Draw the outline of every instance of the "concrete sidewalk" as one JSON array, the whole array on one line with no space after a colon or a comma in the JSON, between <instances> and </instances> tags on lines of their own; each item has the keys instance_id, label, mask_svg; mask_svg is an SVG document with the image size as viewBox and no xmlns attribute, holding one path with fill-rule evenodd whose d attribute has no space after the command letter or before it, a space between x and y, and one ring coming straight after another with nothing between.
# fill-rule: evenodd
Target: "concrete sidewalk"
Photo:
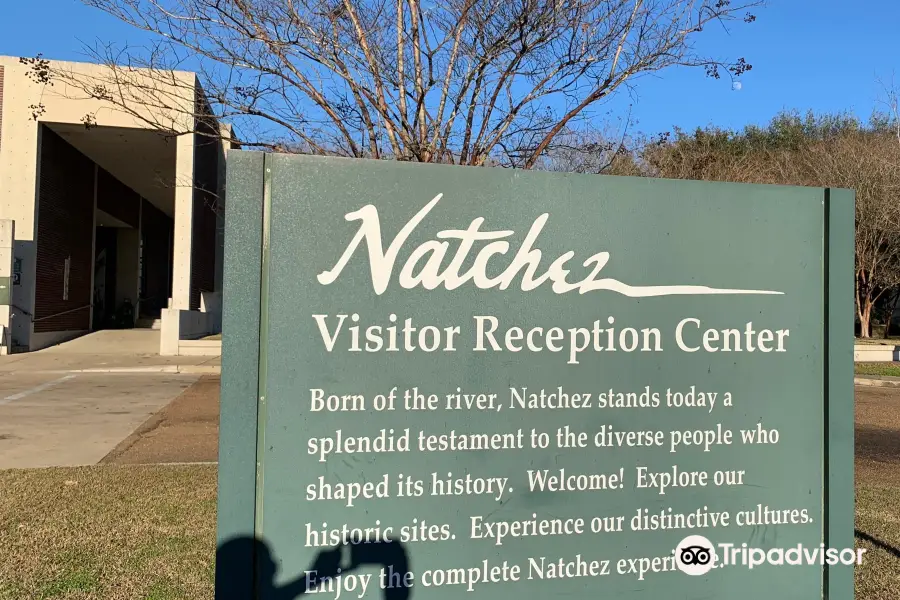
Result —
<instances>
[{"instance_id":1,"label":"concrete sidewalk","mask_svg":"<svg viewBox=\"0 0 900 600\"><path fill-rule=\"evenodd\" d=\"M100 331L41 351L0 357L0 468L15 468L95 464L204 375L216 375L220 370L220 357L159 357L159 331L145 330ZM198 396L217 410L217 379L188 397L187 406L196 407ZM192 452L199 460L215 460L215 436L206 435L204 444ZM144 444L139 444L128 456L164 456L168 438L146 450ZM180 454L186 454L196 431L174 437L182 440ZM172 416L180 425L175 431L185 432L183 424L192 420L176 411ZM201 411L204 418L210 412L211 408Z\"/></svg>"},{"instance_id":2,"label":"concrete sidewalk","mask_svg":"<svg viewBox=\"0 0 900 600\"><path fill-rule=\"evenodd\" d=\"M67 374L72 373L179 373L200 375L221 373L221 357L193 356L159 356L159 331L144 329L99 331L65 343L36 352L0 356L0 374L53 373Z\"/></svg>"},{"instance_id":3,"label":"concrete sidewalk","mask_svg":"<svg viewBox=\"0 0 900 600\"><path fill-rule=\"evenodd\" d=\"M5 374L0 374L0 469L85 465L96 464L142 424L196 382L197 375L138 375L69 374L64 376L36 373Z\"/></svg>"},{"instance_id":4,"label":"concrete sidewalk","mask_svg":"<svg viewBox=\"0 0 900 600\"><path fill-rule=\"evenodd\" d=\"M854 382L855 386L878 387L900 387L900 377L884 376L855 375Z\"/></svg>"}]
</instances>

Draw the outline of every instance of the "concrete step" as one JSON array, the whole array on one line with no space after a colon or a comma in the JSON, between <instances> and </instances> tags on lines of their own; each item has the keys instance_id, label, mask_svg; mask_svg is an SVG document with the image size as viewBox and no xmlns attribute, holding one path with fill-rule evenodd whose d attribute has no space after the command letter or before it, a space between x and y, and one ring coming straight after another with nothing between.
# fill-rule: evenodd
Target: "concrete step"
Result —
<instances>
[{"instance_id":1,"label":"concrete step","mask_svg":"<svg viewBox=\"0 0 900 600\"><path fill-rule=\"evenodd\" d=\"M900 346L875 344L856 344L854 347L854 362L892 362L900 360Z\"/></svg>"},{"instance_id":2,"label":"concrete step","mask_svg":"<svg viewBox=\"0 0 900 600\"><path fill-rule=\"evenodd\" d=\"M161 319L157 319L141 318L136 323L135 328L145 329L160 330L162 325Z\"/></svg>"},{"instance_id":3,"label":"concrete step","mask_svg":"<svg viewBox=\"0 0 900 600\"><path fill-rule=\"evenodd\" d=\"M192 348L179 346L179 356L195 356L216 357L221 355L221 352L216 350L205 348Z\"/></svg>"},{"instance_id":4,"label":"concrete step","mask_svg":"<svg viewBox=\"0 0 900 600\"><path fill-rule=\"evenodd\" d=\"M179 345L181 346L201 348L221 348L221 340L180 340Z\"/></svg>"},{"instance_id":5,"label":"concrete step","mask_svg":"<svg viewBox=\"0 0 900 600\"><path fill-rule=\"evenodd\" d=\"M221 340L181 340L179 343L179 355L184 356L221 356Z\"/></svg>"}]
</instances>

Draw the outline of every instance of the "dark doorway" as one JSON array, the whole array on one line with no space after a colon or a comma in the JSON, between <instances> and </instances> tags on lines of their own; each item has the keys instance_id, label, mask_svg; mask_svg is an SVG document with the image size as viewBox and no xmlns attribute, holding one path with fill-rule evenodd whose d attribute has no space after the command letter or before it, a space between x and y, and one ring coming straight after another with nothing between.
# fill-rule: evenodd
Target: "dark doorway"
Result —
<instances>
[{"instance_id":1,"label":"dark doorway","mask_svg":"<svg viewBox=\"0 0 900 600\"><path fill-rule=\"evenodd\" d=\"M141 220L140 259L140 317L153 320L161 318L162 310L168 306L168 301L171 296L172 282L172 250L173 220L149 202L144 199Z\"/></svg>"},{"instance_id":2,"label":"dark doorway","mask_svg":"<svg viewBox=\"0 0 900 600\"><path fill-rule=\"evenodd\" d=\"M117 229L113 227L105 227L101 226L96 228L95 262L94 271L93 302L93 330L109 328L111 326L115 312L116 288L116 277L117 265L116 261L117 241Z\"/></svg>"}]
</instances>

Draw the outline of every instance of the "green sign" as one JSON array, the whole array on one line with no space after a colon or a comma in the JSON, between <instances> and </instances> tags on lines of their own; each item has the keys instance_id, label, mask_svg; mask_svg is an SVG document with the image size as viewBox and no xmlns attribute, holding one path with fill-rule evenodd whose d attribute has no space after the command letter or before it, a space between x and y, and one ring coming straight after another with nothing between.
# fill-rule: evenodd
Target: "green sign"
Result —
<instances>
[{"instance_id":1,"label":"green sign","mask_svg":"<svg viewBox=\"0 0 900 600\"><path fill-rule=\"evenodd\" d=\"M691 182L235 152L228 161L217 597L278 599L313 593L315 598L723 598L853 598L853 446L852 321L854 196L845 190Z\"/></svg>"}]
</instances>

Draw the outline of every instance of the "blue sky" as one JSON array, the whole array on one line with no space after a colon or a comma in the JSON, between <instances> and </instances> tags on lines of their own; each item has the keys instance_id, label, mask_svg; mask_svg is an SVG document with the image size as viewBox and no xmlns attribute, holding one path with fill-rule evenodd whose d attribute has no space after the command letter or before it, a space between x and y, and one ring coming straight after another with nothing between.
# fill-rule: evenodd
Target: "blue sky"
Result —
<instances>
[{"instance_id":1,"label":"blue sky","mask_svg":"<svg viewBox=\"0 0 900 600\"><path fill-rule=\"evenodd\" d=\"M896 0L865 0L850 4L844 0L769 0L769 6L755 11L759 20L751 25L736 24L730 33L712 29L698 39L698 49L721 58L746 57L754 69L741 78L741 90L734 91L729 80L708 80L701 71L684 69L666 71L637 81L637 98L621 95L609 103L614 115L624 115L630 103L636 130L653 133L671 129L675 125L688 128L710 124L729 127L765 122L782 109L829 111L850 110L866 118L877 105L880 89L877 79L891 80L895 73L900 88L900 53L896 45L896 25L900 20L900 3ZM0 54L32 56L39 52L51 59L84 60L83 43L98 40L139 45L148 38L137 31L95 9L87 8L77 0L6 1L0 23Z\"/></svg>"}]
</instances>

